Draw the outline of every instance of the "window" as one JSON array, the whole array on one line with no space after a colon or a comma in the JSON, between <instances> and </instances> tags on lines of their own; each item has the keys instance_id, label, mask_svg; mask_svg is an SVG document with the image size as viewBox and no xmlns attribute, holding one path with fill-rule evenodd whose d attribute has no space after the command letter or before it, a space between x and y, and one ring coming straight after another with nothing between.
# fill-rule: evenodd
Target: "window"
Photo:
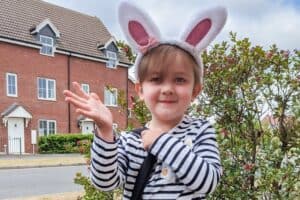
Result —
<instances>
[{"instance_id":1,"label":"window","mask_svg":"<svg viewBox=\"0 0 300 200\"><path fill-rule=\"evenodd\" d=\"M110 68L116 68L117 62L117 54L114 52L110 51L106 51L106 55L108 59L108 60L106 64L107 67Z\"/></svg>"},{"instance_id":2,"label":"window","mask_svg":"<svg viewBox=\"0 0 300 200\"><path fill-rule=\"evenodd\" d=\"M104 101L105 105L110 106L117 106L117 89L115 88L105 88L104 95Z\"/></svg>"},{"instance_id":3,"label":"window","mask_svg":"<svg viewBox=\"0 0 300 200\"><path fill-rule=\"evenodd\" d=\"M118 128L118 124L117 123L113 123L112 126L113 130L117 130Z\"/></svg>"},{"instance_id":4,"label":"window","mask_svg":"<svg viewBox=\"0 0 300 200\"><path fill-rule=\"evenodd\" d=\"M131 108L128 108L128 118L133 118L133 112Z\"/></svg>"},{"instance_id":5,"label":"window","mask_svg":"<svg viewBox=\"0 0 300 200\"><path fill-rule=\"evenodd\" d=\"M38 99L49 100L55 100L56 98L56 91L55 80L43 78L38 78Z\"/></svg>"},{"instance_id":6,"label":"window","mask_svg":"<svg viewBox=\"0 0 300 200\"><path fill-rule=\"evenodd\" d=\"M56 121L54 120L39 120L39 136L46 136L51 135L56 133Z\"/></svg>"},{"instance_id":7,"label":"window","mask_svg":"<svg viewBox=\"0 0 300 200\"><path fill-rule=\"evenodd\" d=\"M90 93L89 86L88 84L81 84L81 87L84 92L88 94Z\"/></svg>"},{"instance_id":8,"label":"window","mask_svg":"<svg viewBox=\"0 0 300 200\"><path fill-rule=\"evenodd\" d=\"M40 41L42 45L42 47L40 51L41 54L46 55L50 55L52 56L54 54L53 49L53 38L46 36L40 35Z\"/></svg>"},{"instance_id":9,"label":"window","mask_svg":"<svg viewBox=\"0 0 300 200\"><path fill-rule=\"evenodd\" d=\"M7 96L16 97L17 97L17 75L12 73L6 73L6 82L7 88L6 86L7 90Z\"/></svg>"}]
</instances>

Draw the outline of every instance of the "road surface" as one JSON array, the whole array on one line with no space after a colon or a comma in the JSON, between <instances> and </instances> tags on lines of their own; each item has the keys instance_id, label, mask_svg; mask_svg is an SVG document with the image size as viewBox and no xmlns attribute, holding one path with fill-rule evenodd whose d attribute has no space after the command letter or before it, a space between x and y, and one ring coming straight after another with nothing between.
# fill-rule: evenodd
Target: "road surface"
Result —
<instances>
[{"instance_id":1,"label":"road surface","mask_svg":"<svg viewBox=\"0 0 300 200\"><path fill-rule=\"evenodd\" d=\"M39 195L57 193L69 192L78 191L82 191L83 187L74 183L75 173L79 172L87 176L88 175L87 166L81 165L83 166L71 166L49 167L37 168L15 169L0 169L0 200L10 198L22 197Z\"/></svg>"}]
</instances>

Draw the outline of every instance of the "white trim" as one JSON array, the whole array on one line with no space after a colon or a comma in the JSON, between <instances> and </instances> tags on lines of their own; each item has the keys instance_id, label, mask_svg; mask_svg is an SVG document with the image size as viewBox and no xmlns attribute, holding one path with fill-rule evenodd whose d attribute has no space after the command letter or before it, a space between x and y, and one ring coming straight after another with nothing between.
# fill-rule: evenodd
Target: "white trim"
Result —
<instances>
[{"instance_id":1,"label":"white trim","mask_svg":"<svg viewBox=\"0 0 300 200\"><path fill-rule=\"evenodd\" d=\"M45 100L56 101L56 81L55 79L51 79L42 77L37 77L37 98L40 100ZM46 81L46 98L40 97L39 96L39 79L45 79ZM54 96L53 98L49 98L48 95L48 83L49 81L53 81L54 83Z\"/></svg>"},{"instance_id":2,"label":"white trim","mask_svg":"<svg viewBox=\"0 0 300 200\"><path fill-rule=\"evenodd\" d=\"M112 43L116 46L118 53L119 51L119 49L117 45L116 39L113 37L112 37L103 45L105 46L99 47L97 48L100 50L108 49L106 48Z\"/></svg>"},{"instance_id":3,"label":"white trim","mask_svg":"<svg viewBox=\"0 0 300 200\"><path fill-rule=\"evenodd\" d=\"M29 47L37 49L39 49L42 47L38 44L34 45L35 44L30 44L25 42L21 42L19 41L13 40L2 38L0 36L0 41L2 42L6 42L12 44L14 44L22 46Z\"/></svg>"},{"instance_id":4,"label":"white trim","mask_svg":"<svg viewBox=\"0 0 300 200\"><path fill-rule=\"evenodd\" d=\"M58 50L57 50L54 52L66 55L71 55L71 56L85 59L95 61L106 63L107 61L107 59L100 58L96 58L88 56L82 55L75 53L70 53L66 51ZM117 66L127 67L128 68L132 66L132 64L126 64L118 62L118 65Z\"/></svg>"},{"instance_id":5,"label":"white trim","mask_svg":"<svg viewBox=\"0 0 300 200\"><path fill-rule=\"evenodd\" d=\"M6 95L10 97L18 97L18 81L17 74L13 73L11 73L7 72L6 75ZM15 79L15 94L9 94L9 87L8 89L9 85L8 80L8 76L13 76Z\"/></svg>"},{"instance_id":6,"label":"white trim","mask_svg":"<svg viewBox=\"0 0 300 200\"><path fill-rule=\"evenodd\" d=\"M96 58L89 56L82 55L77 53L70 53L69 51L59 50L55 49L55 53L57 53L65 55L70 55L74 57L81 58L89 60L101 62L106 63L107 61L107 59L103 58ZM24 42L13 40L1 38L1 35L0 37L0 41L5 42L10 44L14 44L22 46L29 47L36 49L40 49L41 47L41 45L39 44L33 45L35 44L31 44ZM125 67L127 67L128 68L132 66L132 64L127 64L118 62L118 66Z\"/></svg>"},{"instance_id":7,"label":"white trim","mask_svg":"<svg viewBox=\"0 0 300 200\"><path fill-rule=\"evenodd\" d=\"M33 34L37 33L47 25L51 26L50 27L58 38L60 37L60 32L58 30L50 20L51 19L46 19L38 25L37 24L36 28L30 33Z\"/></svg>"}]
</instances>

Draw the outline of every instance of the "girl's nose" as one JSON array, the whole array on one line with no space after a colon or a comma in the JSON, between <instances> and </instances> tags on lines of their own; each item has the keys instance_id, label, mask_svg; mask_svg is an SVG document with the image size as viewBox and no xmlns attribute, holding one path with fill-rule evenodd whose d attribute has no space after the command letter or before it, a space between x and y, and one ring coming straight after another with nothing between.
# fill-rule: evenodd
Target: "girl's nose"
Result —
<instances>
[{"instance_id":1,"label":"girl's nose","mask_svg":"<svg viewBox=\"0 0 300 200\"><path fill-rule=\"evenodd\" d=\"M162 83L162 94L167 95L171 95L175 92L174 91L172 84L168 83L164 83L163 85Z\"/></svg>"}]
</instances>

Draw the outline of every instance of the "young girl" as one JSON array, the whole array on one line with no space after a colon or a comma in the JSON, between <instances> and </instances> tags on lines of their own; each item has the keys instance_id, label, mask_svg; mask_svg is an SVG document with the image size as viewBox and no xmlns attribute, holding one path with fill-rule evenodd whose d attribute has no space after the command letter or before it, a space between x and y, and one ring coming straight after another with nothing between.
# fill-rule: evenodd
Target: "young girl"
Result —
<instances>
[{"instance_id":1,"label":"young girl","mask_svg":"<svg viewBox=\"0 0 300 200\"><path fill-rule=\"evenodd\" d=\"M91 173L92 183L101 190L108 191L120 186L124 188L123 199L131 199L132 193L137 176L145 158L149 154L154 155L157 159L150 177L143 191L142 199L204 199L206 195L215 189L221 175L221 167L218 148L215 137L215 132L208 121L188 116L185 113L190 104L201 90L203 73L200 52L212 41L222 28L226 19L226 11L222 8L215 8L195 15L195 17L183 33L180 40L167 41L161 38L158 30L152 21L142 10L131 4L122 2L119 9L119 19L123 30L129 42L138 53L135 65L135 71L137 80L136 89L139 96L145 103L151 113L152 119L146 124L147 130L143 131L141 135L131 132L122 135L116 140L112 127L113 118L111 113L103 104L97 95L93 93L89 95L83 92L78 83L73 83L76 92L64 91L65 99L77 107L76 111L94 120L97 126L94 141L92 146Z\"/></svg>"}]
</instances>

